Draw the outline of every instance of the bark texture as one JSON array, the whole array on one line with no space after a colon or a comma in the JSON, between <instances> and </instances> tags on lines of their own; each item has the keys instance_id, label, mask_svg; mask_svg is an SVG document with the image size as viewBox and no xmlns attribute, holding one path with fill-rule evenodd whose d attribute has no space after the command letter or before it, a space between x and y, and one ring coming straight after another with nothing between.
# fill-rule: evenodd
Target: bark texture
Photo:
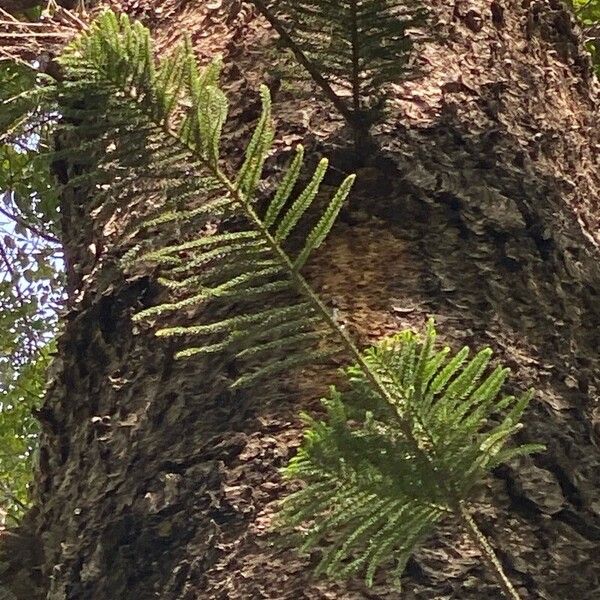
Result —
<instances>
[{"instance_id":1,"label":"bark texture","mask_svg":"<svg viewBox=\"0 0 600 600\"><path fill-rule=\"evenodd\" d=\"M458 0L454 3L432 1L443 40L427 45L421 57L427 73L419 81L398 85L388 120L378 133L382 153L360 172L351 205L322 251L308 267L308 276L362 344L407 326L419 326L433 313L445 342L490 345L513 370L514 385L540 390L527 416L523 439L546 442L548 452L498 469L476 514L523 599L591 599L600 597L600 468L600 355L600 244L598 90L577 31L559 1ZM68 242L79 283L61 340L43 415L44 430L36 486L36 507L27 524L28 543L39 550L27 565L14 559L4 582L19 600L208 599L396 599L400 595L381 580L368 591L358 579L345 584L311 579L309 567L316 557L303 558L280 547L269 529L275 503L287 490L277 471L295 451L301 436L297 412L310 406L334 376L331 364L278 383L279 395L243 398L226 392L227 374L218 362L173 363L172 350L144 331L133 331L131 311L152 302L158 292L150 274L128 282L117 267L118 246L115 224L128 220L127 210L111 216L87 213L81 196ZM127 0L122 8L152 26L163 48L169 47L184 29L190 32L201 56L225 52L227 87L237 101L227 142L234 148L256 114L251 92L270 65L274 40L264 22L239 0L185 4ZM466 535L449 522L409 563L403 599L502 598ZM282 88L275 97L281 156L300 138L314 151L330 154L341 171L347 167L341 123L326 104L305 91ZM28 591L16 584L30 573Z\"/></svg>"}]
</instances>

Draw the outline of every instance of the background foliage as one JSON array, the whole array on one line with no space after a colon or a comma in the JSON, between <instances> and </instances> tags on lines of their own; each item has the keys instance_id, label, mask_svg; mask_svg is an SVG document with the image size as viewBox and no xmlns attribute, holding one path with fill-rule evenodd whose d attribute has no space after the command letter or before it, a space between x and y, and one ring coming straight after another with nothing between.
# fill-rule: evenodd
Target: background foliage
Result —
<instances>
[{"instance_id":1,"label":"background foliage","mask_svg":"<svg viewBox=\"0 0 600 600\"><path fill-rule=\"evenodd\" d=\"M45 345L34 358L17 371L2 374L3 389L0 395L0 509L5 515L0 514L9 523L16 521L21 517L28 504L28 489L30 484L38 431L38 423L31 412L40 406L43 393L47 367L51 357L53 342Z\"/></svg>"},{"instance_id":2,"label":"background foliage","mask_svg":"<svg viewBox=\"0 0 600 600\"><path fill-rule=\"evenodd\" d=\"M600 0L571 0L571 4L585 31L585 44L592 57L597 75L600 75L600 29L599 25L600 19Z\"/></svg>"},{"instance_id":3,"label":"background foliage","mask_svg":"<svg viewBox=\"0 0 600 600\"><path fill-rule=\"evenodd\" d=\"M55 116L39 104L38 74L27 65L3 60L0 64L0 449L0 520L17 520L27 505L31 467L36 443L37 423L31 411L39 405L56 327L56 315L62 301L62 277L60 244L56 235L58 216L57 190L50 174L49 140Z\"/></svg>"}]
</instances>

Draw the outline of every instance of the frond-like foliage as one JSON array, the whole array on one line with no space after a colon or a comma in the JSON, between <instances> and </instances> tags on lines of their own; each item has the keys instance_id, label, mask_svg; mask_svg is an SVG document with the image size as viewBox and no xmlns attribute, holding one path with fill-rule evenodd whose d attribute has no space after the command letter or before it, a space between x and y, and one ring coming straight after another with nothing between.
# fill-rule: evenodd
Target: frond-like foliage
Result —
<instances>
[{"instance_id":1,"label":"frond-like foliage","mask_svg":"<svg viewBox=\"0 0 600 600\"><path fill-rule=\"evenodd\" d=\"M414 0L253 0L258 8L278 31L284 44L288 45L316 82L321 86L343 115L353 126L365 128L380 118L389 84L409 75L413 70L412 53L416 31L425 25L427 19L426 2Z\"/></svg>"},{"instance_id":2,"label":"frond-like foliage","mask_svg":"<svg viewBox=\"0 0 600 600\"><path fill-rule=\"evenodd\" d=\"M303 524L307 526L302 550L324 546L324 554L317 572L343 577L364 569L369 585L379 565L395 560L394 574L399 578L412 551L441 518L459 513L474 487L491 468L515 456L532 453L541 449L540 445L505 446L510 437L521 428L519 421L532 396L529 391L518 398L499 395L509 371L501 366L488 370L491 354L489 349L482 350L469 360L467 347L452 356L449 348L435 349L435 329L430 322L423 337L408 330L384 340L364 353L366 362L378 374L389 393L386 399L374 391L362 368L355 366L348 368L349 390L343 394L334 389L324 402L328 417L321 421L305 415L308 429L302 446L285 470L286 477L303 479L307 486L285 499L281 515L283 524L294 527ZM415 450L413 440L417 441L420 452Z\"/></svg>"},{"instance_id":3,"label":"frond-like foliage","mask_svg":"<svg viewBox=\"0 0 600 600\"><path fill-rule=\"evenodd\" d=\"M60 88L62 109L71 121L86 119L87 146L74 148L76 155L92 157L98 165L82 178L96 190L94 201L101 212L124 206L144 217L137 220L137 230L129 233L141 242L124 256L124 264L132 270L148 264L160 267L161 283L172 293L169 301L136 314L134 320L157 321L157 335L182 341L178 358L221 351L237 358L242 373L235 385L244 385L312 360L327 352L335 328L325 309L298 271L328 234L353 183L351 175L336 189L296 257L289 254L282 248L321 191L328 164L324 158L304 187L299 184L304 151L300 146L262 217L255 204L257 189L273 139L270 96L266 87L261 88L262 114L246 149L242 166L231 176L221 164L220 144L229 104L219 85L219 60L199 69L190 44L184 43L171 56L160 61L155 58L149 33L141 24L107 11L66 49L60 60L68 76ZM225 216L231 226L225 231L218 226ZM225 316L225 307L235 305L234 316ZM206 321L209 313L217 318ZM70 185L83 183L77 178Z\"/></svg>"}]
</instances>

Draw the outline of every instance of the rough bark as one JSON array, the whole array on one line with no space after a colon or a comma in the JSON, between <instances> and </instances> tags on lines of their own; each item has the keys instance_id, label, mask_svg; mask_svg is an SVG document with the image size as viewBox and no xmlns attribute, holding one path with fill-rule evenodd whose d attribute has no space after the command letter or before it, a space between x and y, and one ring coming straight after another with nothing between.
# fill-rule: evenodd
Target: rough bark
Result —
<instances>
[{"instance_id":1,"label":"rough bark","mask_svg":"<svg viewBox=\"0 0 600 600\"><path fill-rule=\"evenodd\" d=\"M548 452L498 469L476 514L524 599L598 598L600 574L595 557L600 547L600 425L599 390L600 304L598 91L576 29L558 2L459 0L452 5L432 1L445 41L430 44L422 54L428 73L418 81L399 85L388 122L380 129L381 155L361 171L352 204L321 253L308 267L309 277L362 344L406 326L420 326L429 314L435 315L445 342L492 346L513 369L516 387L535 386L539 393L527 416L523 439L546 442ZM9 573L16 597L56 600L282 598L399 598L398 593L381 580L369 591L358 579L345 584L312 580L308 566L315 560L281 548L269 528L275 502L287 491L278 471L300 442L299 409L315 406L315 398L333 376L332 364L281 382L278 397L234 397L226 391L226 375L217 362L172 362L172 350L130 324L133 309L151 303L157 288L150 275L128 282L117 268L114 223L87 213L80 197L77 214L87 225L68 228L80 283L76 301L67 317L45 405L35 508L27 524L28 540L37 539L41 572L25 595L14 582L25 577L14 560ZM124 8L149 23L165 48L184 30L190 31L201 55L226 51L228 89L242 100L267 68L274 38L243 2L156 5L132 0ZM405 579L404 598L500 598L500 593L465 535L450 523L413 556ZM343 131L327 105L305 94L281 91L276 103L282 151L302 137L315 152L326 151L344 171ZM253 107L243 100L234 111L233 146L253 117Z\"/></svg>"},{"instance_id":2,"label":"rough bark","mask_svg":"<svg viewBox=\"0 0 600 600\"><path fill-rule=\"evenodd\" d=\"M0 0L0 8L12 14L20 14L30 9L44 5L45 3L38 0ZM69 9L75 8L77 4L76 0L59 0L55 3L59 6ZM96 3L92 1L90 4Z\"/></svg>"}]
</instances>

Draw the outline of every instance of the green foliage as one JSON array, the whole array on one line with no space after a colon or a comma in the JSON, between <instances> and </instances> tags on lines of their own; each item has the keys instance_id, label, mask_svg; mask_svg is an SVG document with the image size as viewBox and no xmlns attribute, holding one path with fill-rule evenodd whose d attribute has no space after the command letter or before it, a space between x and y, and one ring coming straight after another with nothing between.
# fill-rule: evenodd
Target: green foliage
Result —
<instances>
[{"instance_id":1,"label":"green foliage","mask_svg":"<svg viewBox=\"0 0 600 600\"><path fill-rule=\"evenodd\" d=\"M0 302L2 307L0 343L3 353L0 366L16 370L37 355L37 350L46 343L45 333L52 330L53 314L61 288L61 278L56 265L58 241L54 236L57 213L57 194L49 170L49 158L45 141L48 122L52 120L40 103L44 93L37 90L39 81L35 71L24 65L2 60L0 67Z\"/></svg>"},{"instance_id":2,"label":"green foliage","mask_svg":"<svg viewBox=\"0 0 600 600\"><path fill-rule=\"evenodd\" d=\"M55 259L56 248L9 221L0 220L0 304L3 308L0 312L0 377L3 377L5 367L15 371L37 356L38 351L45 345L52 333L56 319L56 312L61 301L62 289L62 274Z\"/></svg>"},{"instance_id":3,"label":"green foliage","mask_svg":"<svg viewBox=\"0 0 600 600\"><path fill-rule=\"evenodd\" d=\"M36 79L36 75L34 70L10 61L0 61L0 103L2 106L0 113L0 131L3 135L21 119L27 114L32 107L31 103L29 99L29 95L34 86Z\"/></svg>"},{"instance_id":4,"label":"green foliage","mask_svg":"<svg viewBox=\"0 0 600 600\"><path fill-rule=\"evenodd\" d=\"M35 228L52 236L55 227L58 201L55 187L50 174L50 160L48 152L48 140L51 125L56 118L45 102L44 87L40 85L40 77L33 68L3 60L0 64L0 193L9 191L13 194L11 199L18 211L19 220L25 225L31 224Z\"/></svg>"},{"instance_id":5,"label":"green foliage","mask_svg":"<svg viewBox=\"0 0 600 600\"><path fill-rule=\"evenodd\" d=\"M570 3L576 15L580 21L585 31L585 45L591 55L597 76L600 76L600 0L570 0Z\"/></svg>"},{"instance_id":6,"label":"green foliage","mask_svg":"<svg viewBox=\"0 0 600 600\"><path fill-rule=\"evenodd\" d=\"M55 186L50 174L49 158L43 147L38 145L27 148L12 143L0 145L0 190L11 191L11 196L4 201L5 217L12 220L25 229L32 229L40 235L53 240L57 223L57 213L58 199ZM11 211L7 216L6 211ZM7 204L13 205L7 208Z\"/></svg>"},{"instance_id":7,"label":"green foliage","mask_svg":"<svg viewBox=\"0 0 600 600\"><path fill-rule=\"evenodd\" d=\"M299 147L262 219L254 202L273 138L270 97L266 87L261 88L262 114L246 150L244 161L234 176L227 175L220 165L219 146L229 104L218 86L219 60L199 70L189 43L181 46L169 57L157 64L147 29L107 11L65 51L61 58L68 79L59 89L62 107L77 106L77 114L100 124L85 152L98 158L99 166L91 176L98 187L102 182L113 181L94 201L100 204L122 193L128 204L145 203L155 194L156 211L140 225L142 243L125 255L124 263L133 269L140 264L154 264L162 267L161 283L172 292L172 300L136 314L134 321L159 320L158 336L184 340L177 358L228 351L236 357L241 374L234 386L246 385L323 356L324 337L331 318L298 272L313 251L323 242L349 192L354 176L342 181L295 257L282 249L321 191L328 164L323 158L306 185L299 184L304 149ZM236 316L198 323L197 315L208 303L218 315L222 303L236 303ZM237 220L235 230L224 232L210 226L222 216ZM168 325L168 319L186 312L193 323ZM156 249L155 236L170 240ZM81 156L81 147L71 150Z\"/></svg>"},{"instance_id":8,"label":"green foliage","mask_svg":"<svg viewBox=\"0 0 600 600\"><path fill-rule=\"evenodd\" d=\"M425 25L427 18L426 4L415 0L275 0L270 1L254 0L258 8L278 31L284 44L289 47L317 84L321 86L342 114L354 128L366 132L372 124L381 119L390 84L415 73L412 58L415 30Z\"/></svg>"},{"instance_id":9,"label":"green foliage","mask_svg":"<svg viewBox=\"0 0 600 600\"><path fill-rule=\"evenodd\" d=\"M0 515L14 521L21 516L28 502L27 488L32 475L32 454L36 444L37 424L31 413L40 400L45 380L45 370L51 348L51 339L56 329L56 313L62 297L62 273L56 259L57 247L34 234L28 228L6 217L18 210L8 193L0 201L0 208L8 212L0 215L0 451Z\"/></svg>"},{"instance_id":10,"label":"green foliage","mask_svg":"<svg viewBox=\"0 0 600 600\"><path fill-rule=\"evenodd\" d=\"M42 103L44 96L39 77L33 68L8 61L0 61L0 422L0 513L3 519L15 521L22 515L28 503L28 486L32 475L31 462L37 438L37 422L32 415L32 409L38 405L45 381L45 371L56 326L56 312L62 297L62 278L58 240L54 236L57 218L57 193L50 176L46 139L49 134L49 125L55 118Z\"/></svg>"},{"instance_id":11,"label":"green foliage","mask_svg":"<svg viewBox=\"0 0 600 600\"><path fill-rule=\"evenodd\" d=\"M595 25L600 19L600 2L597 0L571 0L572 6L580 20L586 25Z\"/></svg>"},{"instance_id":12,"label":"green foliage","mask_svg":"<svg viewBox=\"0 0 600 600\"><path fill-rule=\"evenodd\" d=\"M49 160L42 138L45 125L45 108L38 104L42 95L37 90L38 79L33 69L4 60L0 65L0 135L3 142L0 146L0 307L0 383L8 388L16 378L22 376L21 370L30 362L38 360L38 353L52 335L56 321L55 314L61 296L62 280L59 265L59 244L53 233L55 227L57 196L49 174Z\"/></svg>"},{"instance_id":13,"label":"green foliage","mask_svg":"<svg viewBox=\"0 0 600 600\"><path fill-rule=\"evenodd\" d=\"M414 548L443 517L460 514L462 504L490 469L511 458L543 449L540 445L504 446L510 437L521 428L519 421L532 396L528 392L518 398L499 395L509 370L499 366L489 372L490 349L482 350L469 360L467 347L452 356L449 348L435 350L435 329L430 321L424 337L407 330L383 341L365 352L365 361L378 375L390 394L386 399L376 392L360 366L355 365L347 369L349 389L340 394L335 388L324 402L328 417L322 422L304 414L308 429L302 447L286 468L285 476L305 481L305 487L285 499L281 516L286 526L305 525L301 550L306 551L322 546L324 554L316 572L345 578L364 568L367 582L371 586L377 566L395 560L394 575L399 579Z\"/></svg>"},{"instance_id":14,"label":"green foliage","mask_svg":"<svg viewBox=\"0 0 600 600\"><path fill-rule=\"evenodd\" d=\"M19 371L13 372L11 377L7 372L2 372L2 385L0 391L0 463L0 514L10 521L18 521L29 504L29 487L32 475L32 462L37 444L38 424L31 411L40 406L46 379L46 371L54 345L50 342L38 353L37 357L25 364Z\"/></svg>"}]
</instances>

